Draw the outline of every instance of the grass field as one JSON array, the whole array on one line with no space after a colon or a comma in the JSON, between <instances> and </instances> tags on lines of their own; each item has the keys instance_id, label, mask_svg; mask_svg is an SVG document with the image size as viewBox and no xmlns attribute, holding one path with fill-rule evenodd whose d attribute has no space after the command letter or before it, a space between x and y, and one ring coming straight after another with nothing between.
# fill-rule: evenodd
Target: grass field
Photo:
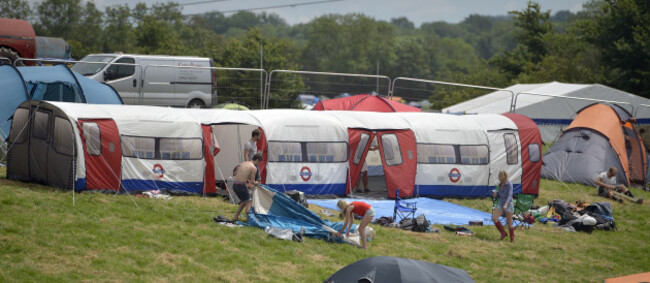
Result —
<instances>
[{"instance_id":1,"label":"grass field","mask_svg":"<svg viewBox=\"0 0 650 283\"><path fill-rule=\"evenodd\" d=\"M210 219L219 214L233 217L236 206L216 198L181 197L165 200L98 194L76 194L73 207L73 194L38 185L5 180L5 168L1 168L0 174L0 282L36 281L41 282L100 281L195 282L199 281L236 282L320 282L345 265L367 257L385 255L418 259L464 269L478 282L512 281L517 282L601 282L606 278L650 271L649 259L650 213L647 204L612 204L619 231L614 232L596 231L592 234L564 232L556 228L539 225L528 230L517 230L515 243L497 241L499 234L493 226L473 227L474 237L456 236L440 227L441 233L416 233L375 226L377 234L367 251L348 245L309 239L302 243L284 241L269 237L259 228L230 228L216 224ZM558 198L573 202L580 198L591 202L605 200L596 196L594 188L543 180L537 205ZM490 201L486 199L449 201L485 211L490 210ZM636 189L634 193L650 201L650 194ZM314 211L321 211L312 205Z\"/></svg>"}]
</instances>

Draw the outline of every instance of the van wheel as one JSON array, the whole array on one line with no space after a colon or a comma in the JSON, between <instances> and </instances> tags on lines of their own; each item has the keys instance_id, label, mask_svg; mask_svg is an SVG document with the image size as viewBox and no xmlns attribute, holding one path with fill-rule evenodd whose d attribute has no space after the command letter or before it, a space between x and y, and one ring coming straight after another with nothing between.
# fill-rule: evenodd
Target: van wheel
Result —
<instances>
[{"instance_id":1,"label":"van wheel","mask_svg":"<svg viewBox=\"0 0 650 283\"><path fill-rule=\"evenodd\" d=\"M20 56L16 52L9 48L4 47L0 47L0 65L12 65ZM24 61L20 61L17 66L22 66L24 65Z\"/></svg>"},{"instance_id":2,"label":"van wheel","mask_svg":"<svg viewBox=\"0 0 650 283\"><path fill-rule=\"evenodd\" d=\"M198 99L193 99L188 103L187 108L205 108L205 104L202 100Z\"/></svg>"}]
</instances>

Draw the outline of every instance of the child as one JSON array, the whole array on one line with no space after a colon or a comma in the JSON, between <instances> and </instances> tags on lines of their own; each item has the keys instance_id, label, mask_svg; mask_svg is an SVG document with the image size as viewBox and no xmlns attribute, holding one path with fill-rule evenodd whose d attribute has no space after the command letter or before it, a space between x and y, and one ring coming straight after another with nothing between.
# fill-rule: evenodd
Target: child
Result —
<instances>
[{"instance_id":1,"label":"child","mask_svg":"<svg viewBox=\"0 0 650 283\"><path fill-rule=\"evenodd\" d=\"M354 222L354 218L353 213L361 217L362 217L358 229L361 239L361 248L366 249L366 241L365 228L375 215L374 209L368 204L364 202L359 201L355 201L349 204L344 200L339 200L337 204L338 207L341 211L345 219L343 227L336 235L337 237L341 237L344 231L346 231L346 237L349 237L349 230Z\"/></svg>"}]
</instances>

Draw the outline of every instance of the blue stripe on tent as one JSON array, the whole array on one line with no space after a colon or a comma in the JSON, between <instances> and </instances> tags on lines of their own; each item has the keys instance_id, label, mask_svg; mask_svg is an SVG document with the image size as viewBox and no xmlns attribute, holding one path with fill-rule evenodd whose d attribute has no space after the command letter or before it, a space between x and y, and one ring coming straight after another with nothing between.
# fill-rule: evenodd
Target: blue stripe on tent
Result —
<instances>
[{"instance_id":1,"label":"blue stripe on tent","mask_svg":"<svg viewBox=\"0 0 650 283\"><path fill-rule=\"evenodd\" d=\"M160 181L146 180L131 179L127 180L122 180L123 189L130 191L137 191L160 190L174 190L183 191L200 194L203 192L203 182L170 182Z\"/></svg>"},{"instance_id":2,"label":"blue stripe on tent","mask_svg":"<svg viewBox=\"0 0 650 283\"><path fill-rule=\"evenodd\" d=\"M536 124L541 125L568 125L574 120L570 119L548 119L534 118L536 119L532 119Z\"/></svg>"},{"instance_id":3,"label":"blue stripe on tent","mask_svg":"<svg viewBox=\"0 0 650 283\"><path fill-rule=\"evenodd\" d=\"M650 124L650 118L646 118L638 119L637 117L636 122L636 124Z\"/></svg>"},{"instance_id":4,"label":"blue stripe on tent","mask_svg":"<svg viewBox=\"0 0 650 283\"><path fill-rule=\"evenodd\" d=\"M483 185L477 186L471 186L449 185L416 185L416 189L419 189L419 195L424 196L449 197L483 197L490 196L492 191L496 187ZM513 193L517 194L521 193L521 184L513 184Z\"/></svg>"},{"instance_id":5,"label":"blue stripe on tent","mask_svg":"<svg viewBox=\"0 0 650 283\"><path fill-rule=\"evenodd\" d=\"M267 186L272 188L281 192L290 190L294 190L301 191L305 194L312 195L330 194L341 195L345 195L345 183L342 184L267 184Z\"/></svg>"},{"instance_id":6,"label":"blue stripe on tent","mask_svg":"<svg viewBox=\"0 0 650 283\"><path fill-rule=\"evenodd\" d=\"M86 179L84 178L80 179L76 179L78 180L75 182L75 191L81 191L86 189Z\"/></svg>"}]
</instances>

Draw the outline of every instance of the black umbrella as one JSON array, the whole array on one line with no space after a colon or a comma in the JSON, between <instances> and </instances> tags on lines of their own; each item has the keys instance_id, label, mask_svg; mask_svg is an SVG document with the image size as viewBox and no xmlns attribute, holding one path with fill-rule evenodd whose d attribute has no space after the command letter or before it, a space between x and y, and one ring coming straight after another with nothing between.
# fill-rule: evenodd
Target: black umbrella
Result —
<instances>
[{"instance_id":1,"label":"black umbrella","mask_svg":"<svg viewBox=\"0 0 650 283\"><path fill-rule=\"evenodd\" d=\"M401 282L474 282L465 270L455 268L423 261L403 258L384 256L379 256L363 259L348 265L336 272L323 282L329 283L350 282L364 282L375 283L388 282L392 283Z\"/></svg>"}]
</instances>

